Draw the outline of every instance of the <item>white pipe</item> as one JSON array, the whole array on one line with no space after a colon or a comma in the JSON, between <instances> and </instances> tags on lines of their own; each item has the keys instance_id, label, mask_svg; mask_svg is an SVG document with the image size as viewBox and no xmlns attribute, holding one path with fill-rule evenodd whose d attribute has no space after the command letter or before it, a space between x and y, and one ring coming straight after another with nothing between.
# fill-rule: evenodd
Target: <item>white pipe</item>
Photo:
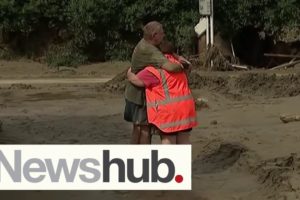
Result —
<instances>
[{"instance_id":1,"label":"white pipe","mask_svg":"<svg viewBox=\"0 0 300 200\"><path fill-rule=\"evenodd\" d=\"M213 23L214 19L214 13L213 0L211 0L211 9L210 24L210 35L211 33L210 38L210 43L212 47L214 43L214 21Z\"/></svg>"},{"instance_id":2,"label":"white pipe","mask_svg":"<svg viewBox=\"0 0 300 200\"><path fill-rule=\"evenodd\" d=\"M206 16L207 20L205 21L207 21L206 34L206 48L208 49L210 41L210 37L208 36L210 36L209 25L209 18L210 17Z\"/></svg>"}]
</instances>

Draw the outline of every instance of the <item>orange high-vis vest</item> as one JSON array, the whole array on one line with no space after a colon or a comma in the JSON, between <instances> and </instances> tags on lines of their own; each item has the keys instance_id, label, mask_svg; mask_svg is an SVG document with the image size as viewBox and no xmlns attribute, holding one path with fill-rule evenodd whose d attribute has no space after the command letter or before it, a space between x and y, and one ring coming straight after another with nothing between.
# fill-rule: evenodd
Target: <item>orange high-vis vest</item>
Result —
<instances>
[{"instance_id":1,"label":"orange high-vis vest","mask_svg":"<svg viewBox=\"0 0 300 200\"><path fill-rule=\"evenodd\" d=\"M146 88L146 94L147 110L148 122L155 125L158 128L165 133L170 133L184 130L189 129L197 125L195 106L194 99L188 86L188 81L185 72L174 73L170 73L165 70L156 68L149 66L145 68L154 75L160 80L160 84L151 88ZM166 57L170 60L170 57Z\"/></svg>"}]
</instances>

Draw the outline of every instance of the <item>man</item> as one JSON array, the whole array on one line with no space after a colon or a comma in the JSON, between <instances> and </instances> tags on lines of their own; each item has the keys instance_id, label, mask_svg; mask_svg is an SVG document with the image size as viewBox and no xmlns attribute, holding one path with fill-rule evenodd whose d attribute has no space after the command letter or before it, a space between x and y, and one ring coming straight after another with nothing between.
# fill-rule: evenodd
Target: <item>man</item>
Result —
<instances>
[{"instance_id":1,"label":"man","mask_svg":"<svg viewBox=\"0 0 300 200\"><path fill-rule=\"evenodd\" d=\"M173 63L168 60L162 53L158 48L159 44L163 41L165 35L164 32L163 27L160 23L156 21L152 21L145 25L143 29L143 37L137 45L134 50L131 61L132 66L131 68L132 72L136 74L147 66L150 65L157 68L161 68L167 71L172 72L177 72L182 70L183 66L179 63ZM150 144L151 140L150 129L148 124L146 107L145 96L145 89L133 85L132 83L128 82L125 91L125 99L126 103L125 107L124 118L125 120L133 123L133 129L131 143L134 144Z\"/></svg>"}]
</instances>

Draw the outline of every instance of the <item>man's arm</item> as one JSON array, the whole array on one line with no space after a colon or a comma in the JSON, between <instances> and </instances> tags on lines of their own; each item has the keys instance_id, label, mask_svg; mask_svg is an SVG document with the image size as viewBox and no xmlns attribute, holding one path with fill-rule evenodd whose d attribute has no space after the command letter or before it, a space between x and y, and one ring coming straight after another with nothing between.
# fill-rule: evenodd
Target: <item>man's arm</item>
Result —
<instances>
[{"instance_id":1,"label":"man's arm","mask_svg":"<svg viewBox=\"0 0 300 200\"><path fill-rule=\"evenodd\" d=\"M137 75L131 72L131 68L129 68L127 72L127 77L130 82L134 85L140 87L145 87L145 86L144 82L140 79L139 79Z\"/></svg>"},{"instance_id":2,"label":"man's arm","mask_svg":"<svg viewBox=\"0 0 300 200\"><path fill-rule=\"evenodd\" d=\"M161 66L161 68L169 72L181 72L183 69L184 68L182 64L178 63L174 63L167 61L169 62L167 62Z\"/></svg>"},{"instance_id":3,"label":"man's arm","mask_svg":"<svg viewBox=\"0 0 300 200\"><path fill-rule=\"evenodd\" d=\"M177 58L180 63L184 64L191 65L190 61L189 61L185 58L182 56L177 55L179 54L173 53L174 57Z\"/></svg>"},{"instance_id":4,"label":"man's arm","mask_svg":"<svg viewBox=\"0 0 300 200\"><path fill-rule=\"evenodd\" d=\"M151 61L150 65L152 65L157 68L161 68L169 72L179 72L183 70L183 65L180 63L174 63L168 60L159 49L156 48L152 50L152 55L150 61Z\"/></svg>"},{"instance_id":5,"label":"man's arm","mask_svg":"<svg viewBox=\"0 0 300 200\"><path fill-rule=\"evenodd\" d=\"M181 63L186 74L189 74L191 72L191 68L192 66L191 62L187 60L187 59L182 56L177 55L179 54L174 53L172 54L177 60L177 61Z\"/></svg>"}]
</instances>

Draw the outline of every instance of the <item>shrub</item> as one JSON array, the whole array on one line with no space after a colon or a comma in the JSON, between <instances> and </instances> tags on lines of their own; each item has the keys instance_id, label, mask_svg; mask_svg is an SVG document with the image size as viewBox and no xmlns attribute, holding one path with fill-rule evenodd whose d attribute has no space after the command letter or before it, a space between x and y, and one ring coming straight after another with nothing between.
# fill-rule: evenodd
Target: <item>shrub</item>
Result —
<instances>
[{"instance_id":1,"label":"shrub","mask_svg":"<svg viewBox=\"0 0 300 200\"><path fill-rule=\"evenodd\" d=\"M55 45L54 45L50 47L46 55L46 62L49 66L53 67L66 66L75 67L79 65L83 64L87 61L87 57L84 54L80 53L80 50L76 49L69 44L61 46Z\"/></svg>"}]
</instances>

